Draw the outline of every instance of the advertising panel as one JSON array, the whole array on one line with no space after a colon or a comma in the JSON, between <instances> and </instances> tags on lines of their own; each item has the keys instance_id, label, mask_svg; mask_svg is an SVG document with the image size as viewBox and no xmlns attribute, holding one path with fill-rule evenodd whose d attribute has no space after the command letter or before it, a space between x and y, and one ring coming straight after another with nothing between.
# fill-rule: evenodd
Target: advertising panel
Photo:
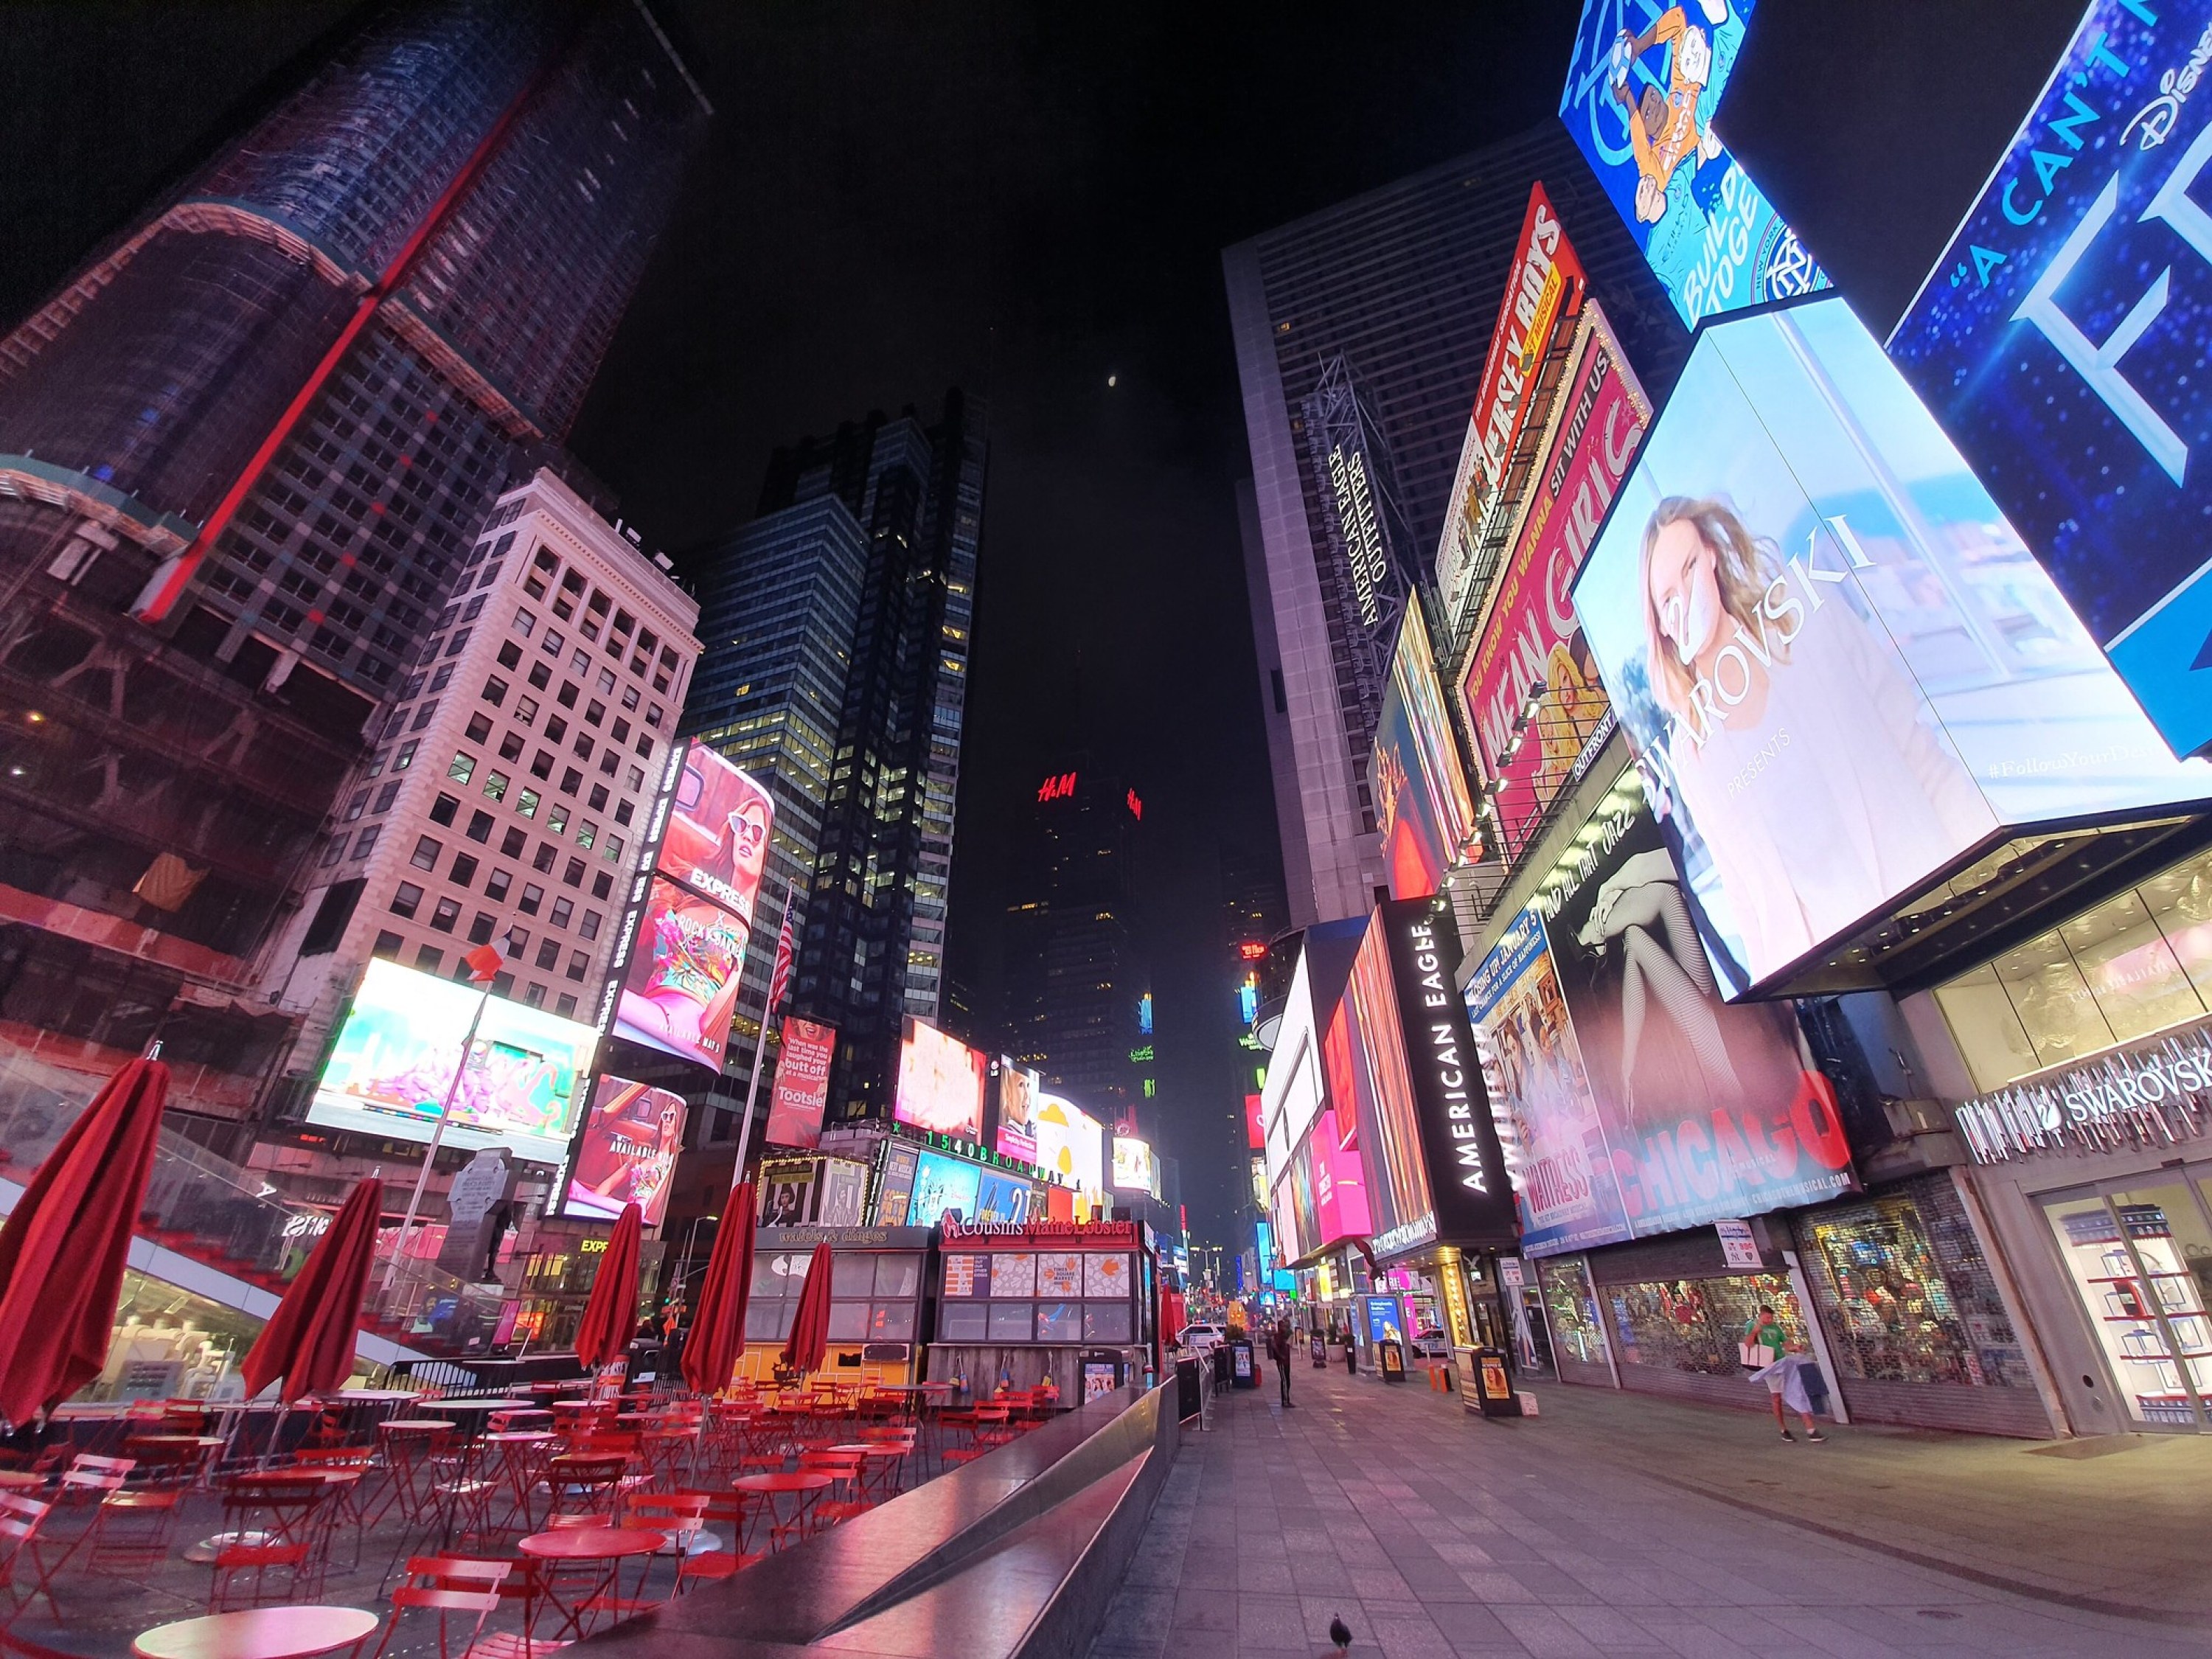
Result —
<instances>
[{"instance_id":1,"label":"advertising panel","mask_svg":"<svg viewBox=\"0 0 2212 1659\"><path fill-rule=\"evenodd\" d=\"M817 1145L827 1101L836 1033L833 1027L788 1015L782 1021L781 1048L772 1085L769 1111L765 1127L765 1139L769 1146L811 1148Z\"/></svg>"},{"instance_id":2,"label":"advertising panel","mask_svg":"<svg viewBox=\"0 0 2212 1659\"><path fill-rule=\"evenodd\" d=\"M1310 1136L1310 1164L1318 1249L1325 1249L1345 1240L1368 1237L1374 1230L1365 1195L1364 1175L1358 1145L1356 1112L1348 1103L1341 1116L1334 1104L1323 1111Z\"/></svg>"},{"instance_id":3,"label":"advertising panel","mask_svg":"<svg viewBox=\"0 0 2212 1659\"><path fill-rule=\"evenodd\" d=\"M737 1001L750 929L738 914L655 875L625 969L613 1030L615 1035L681 1059L720 1070Z\"/></svg>"},{"instance_id":4,"label":"advertising panel","mask_svg":"<svg viewBox=\"0 0 2212 1659\"><path fill-rule=\"evenodd\" d=\"M1705 317L1826 287L1829 282L1721 140L1712 125L1753 8L1753 0L1585 0L1559 113L1682 318L1692 328Z\"/></svg>"},{"instance_id":5,"label":"advertising panel","mask_svg":"<svg viewBox=\"0 0 2212 1659\"><path fill-rule=\"evenodd\" d=\"M909 1016L901 1048L893 1117L915 1127L981 1144L988 1063L986 1056L922 1020Z\"/></svg>"},{"instance_id":6,"label":"advertising panel","mask_svg":"<svg viewBox=\"0 0 2212 1659\"><path fill-rule=\"evenodd\" d=\"M1571 319L1583 301L1587 278L1540 181L1533 187L1470 420L1436 564L1436 580L1448 632L1457 635L1465 622L1487 522L1500 507L1508 459L1526 423L1539 368L1560 325Z\"/></svg>"},{"instance_id":7,"label":"advertising panel","mask_svg":"<svg viewBox=\"0 0 2212 1659\"><path fill-rule=\"evenodd\" d=\"M926 1151L919 1156L908 1214L908 1225L932 1226L951 1212L963 1219L977 1218L977 1205L982 1170L976 1164Z\"/></svg>"},{"instance_id":8,"label":"advertising panel","mask_svg":"<svg viewBox=\"0 0 2212 1659\"><path fill-rule=\"evenodd\" d=\"M1258 1093L1248 1093L1245 1097L1245 1113L1249 1150L1260 1151L1265 1145L1261 1115L1263 1096Z\"/></svg>"},{"instance_id":9,"label":"advertising panel","mask_svg":"<svg viewBox=\"0 0 2212 1659\"><path fill-rule=\"evenodd\" d=\"M2212 97L2194 97L2212 56L2212 3L2094 0L2038 100L1887 344L1890 355L1954 439L2177 754L2200 752L2212 739L2212 704L2201 672L2212 629L2212 577L2203 528L2212 510L2212 470L2190 462L2212 429L2202 368L2206 308L2212 304L2212 227L2198 204L2212 149Z\"/></svg>"},{"instance_id":10,"label":"advertising panel","mask_svg":"<svg viewBox=\"0 0 2212 1659\"><path fill-rule=\"evenodd\" d=\"M1888 908L2002 829L2195 801L2212 793L2212 765L2177 762L1966 463L1842 301L1828 299L1711 326L1701 337L1575 586L1575 604L1682 872L1701 936L1725 994L1770 984Z\"/></svg>"},{"instance_id":11,"label":"advertising panel","mask_svg":"<svg viewBox=\"0 0 2212 1659\"><path fill-rule=\"evenodd\" d=\"M749 925L757 898L774 816L773 801L760 784L714 750L694 738L687 751L656 864L657 870L720 903Z\"/></svg>"},{"instance_id":12,"label":"advertising panel","mask_svg":"<svg viewBox=\"0 0 2212 1659\"><path fill-rule=\"evenodd\" d=\"M640 1204L644 1224L656 1227L665 1219L671 1179L682 1144L687 1108L681 1096L609 1074L597 1079L583 1131L567 1181L562 1214L612 1220L629 1201Z\"/></svg>"},{"instance_id":13,"label":"advertising panel","mask_svg":"<svg viewBox=\"0 0 2212 1659\"><path fill-rule=\"evenodd\" d=\"M1024 1224L1031 1219L1035 1201L1035 1189L1028 1181L1006 1172L985 1169L980 1174L974 1219L978 1222Z\"/></svg>"},{"instance_id":14,"label":"advertising panel","mask_svg":"<svg viewBox=\"0 0 2212 1659\"><path fill-rule=\"evenodd\" d=\"M1361 941L1343 995L1332 1011L1322 1047L1333 1103L1351 1112L1366 1173L1366 1192L1376 1249L1389 1251L1435 1238L1437 1224L1396 994L1382 931L1370 924Z\"/></svg>"},{"instance_id":15,"label":"advertising panel","mask_svg":"<svg viewBox=\"0 0 2212 1659\"><path fill-rule=\"evenodd\" d=\"M1154 1154L1149 1143L1139 1138L1115 1134L1112 1139L1112 1187L1116 1190L1152 1194L1157 1180Z\"/></svg>"},{"instance_id":16,"label":"advertising panel","mask_svg":"<svg viewBox=\"0 0 2212 1659\"><path fill-rule=\"evenodd\" d=\"M760 1208L759 1221L763 1226L802 1225L814 1219L817 1180L821 1161L814 1159L763 1160L758 1176Z\"/></svg>"},{"instance_id":17,"label":"advertising panel","mask_svg":"<svg viewBox=\"0 0 2212 1659\"><path fill-rule=\"evenodd\" d=\"M1437 891L1447 872L1468 855L1477 836L1472 797L1439 688L1437 670L1419 605L1412 603L1405 611L1392 663L1390 686L1380 716L1369 770L1391 890L1397 896L1422 896Z\"/></svg>"},{"instance_id":18,"label":"advertising panel","mask_svg":"<svg viewBox=\"0 0 2212 1659\"><path fill-rule=\"evenodd\" d=\"M1631 1231L1613 1160L1538 912L1522 910L1470 980L1465 993L1493 1116L1508 1162L1527 1253L1541 1255L1626 1240Z\"/></svg>"},{"instance_id":19,"label":"advertising panel","mask_svg":"<svg viewBox=\"0 0 2212 1659\"><path fill-rule=\"evenodd\" d=\"M1105 1192L1105 1134L1102 1125L1069 1101L1053 1094L1041 1093L1034 1097L1032 1121L1038 1148L1037 1164L1089 1195Z\"/></svg>"},{"instance_id":20,"label":"advertising panel","mask_svg":"<svg viewBox=\"0 0 2212 1659\"><path fill-rule=\"evenodd\" d=\"M1543 450L1526 489L1519 532L1462 677L1459 694L1492 805L1495 833L1509 865L1516 861L1553 803L1610 734L1609 705L1572 605L1570 588L1650 420L1651 407L1595 301L1585 310Z\"/></svg>"},{"instance_id":21,"label":"advertising panel","mask_svg":"<svg viewBox=\"0 0 2212 1659\"><path fill-rule=\"evenodd\" d=\"M1000 1058L994 1150L1001 1156L1031 1164L1039 1162L1036 1140L1030 1121L1041 1080L1035 1071L1020 1066L1010 1057Z\"/></svg>"},{"instance_id":22,"label":"advertising panel","mask_svg":"<svg viewBox=\"0 0 2212 1659\"><path fill-rule=\"evenodd\" d=\"M875 1223L878 1226L904 1226L919 1158L918 1149L902 1141L892 1140L884 1143Z\"/></svg>"},{"instance_id":23,"label":"advertising panel","mask_svg":"<svg viewBox=\"0 0 2212 1659\"><path fill-rule=\"evenodd\" d=\"M442 978L379 958L371 960L320 1078L307 1119L312 1124L375 1135L426 1141L431 1138L481 1000L483 1012L453 1103L446 1140L465 1150L506 1146L521 1160L556 1166L565 1159L584 1102L581 1085L591 1065L598 1037L591 1027Z\"/></svg>"},{"instance_id":24,"label":"advertising panel","mask_svg":"<svg viewBox=\"0 0 2212 1659\"><path fill-rule=\"evenodd\" d=\"M1831 1085L1808 1059L1787 1001L1724 1005L1705 961L1679 874L1632 772L1625 773L1570 854L1539 889L1547 942L1600 1115L1627 1220L1639 1236L1824 1200L1856 1186Z\"/></svg>"}]
</instances>

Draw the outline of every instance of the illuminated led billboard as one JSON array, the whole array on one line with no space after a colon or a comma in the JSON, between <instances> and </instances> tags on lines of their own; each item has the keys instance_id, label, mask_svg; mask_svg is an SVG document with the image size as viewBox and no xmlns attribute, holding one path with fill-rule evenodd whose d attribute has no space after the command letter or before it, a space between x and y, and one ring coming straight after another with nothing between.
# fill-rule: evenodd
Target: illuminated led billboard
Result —
<instances>
[{"instance_id":1,"label":"illuminated led billboard","mask_svg":"<svg viewBox=\"0 0 2212 1659\"><path fill-rule=\"evenodd\" d=\"M654 876L626 965L613 1029L616 1035L679 1058L720 1069L738 994L750 927L737 914L662 877Z\"/></svg>"},{"instance_id":2,"label":"illuminated led billboard","mask_svg":"<svg viewBox=\"0 0 2212 1659\"><path fill-rule=\"evenodd\" d=\"M1111 1185L1115 1191L1139 1192L1157 1197L1158 1179L1154 1153L1149 1143L1136 1137L1116 1135L1111 1138Z\"/></svg>"},{"instance_id":3,"label":"illuminated led billboard","mask_svg":"<svg viewBox=\"0 0 2212 1659\"><path fill-rule=\"evenodd\" d=\"M563 1215L612 1220L630 1201L639 1204L645 1225L659 1225L665 1218L671 1178L682 1144L687 1108L681 1096L622 1078L605 1074L596 1080L588 1115L566 1182Z\"/></svg>"},{"instance_id":4,"label":"illuminated led billboard","mask_svg":"<svg viewBox=\"0 0 2212 1659\"><path fill-rule=\"evenodd\" d=\"M1370 780L1392 894L1396 897L1421 896L1437 891L1445 874L1469 855L1477 839L1473 802L1448 714L1443 705L1433 654L1418 602L1405 610L1393 660L1390 684L1381 714L1370 763Z\"/></svg>"},{"instance_id":5,"label":"illuminated led billboard","mask_svg":"<svg viewBox=\"0 0 2212 1659\"><path fill-rule=\"evenodd\" d=\"M1037 1143L1031 1122L1034 1103L1041 1085L1038 1073L1003 1055L1000 1066L994 1149L1000 1156L1030 1164L1039 1163Z\"/></svg>"},{"instance_id":6,"label":"illuminated led billboard","mask_svg":"<svg viewBox=\"0 0 2212 1659\"><path fill-rule=\"evenodd\" d=\"M901 1048L894 1110L896 1120L923 1130L981 1144L988 1057L922 1020L908 1017Z\"/></svg>"},{"instance_id":7,"label":"illuminated led billboard","mask_svg":"<svg viewBox=\"0 0 2212 1659\"><path fill-rule=\"evenodd\" d=\"M1753 9L1752 0L1688 0L1671 6L1656 0L1585 0L1559 113L1686 324L1777 298L1803 295L1828 286L1827 279L1714 131L1714 121Z\"/></svg>"},{"instance_id":8,"label":"illuminated led billboard","mask_svg":"<svg viewBox=\"0 0 2212 1659\"><path fill-rule=\"evenodd\" d=\"M317 1086L307 1115L310 1123L373 1135L428 1141L459 1066L471 1020L482 1001L483 1015L453 1100L446 1143L463 1149L504 1146L526 1161L556 1165L565 1160L581 1106L580 1087L594 1054L598 1036L590 1026L380 958L370 962Z\"/></svg>"},{"instance_id":9,"label":"illuminated led billboard","mask_svg":"<svg viewBox=\"0 0 2212 1659\"><path fill-rule=\"evenodd\" d=\"M2201 206L2212 149L2212 95L2194 95L2212 52L2212 6L2204 0L2096 0L1888 344L1888 351L1962 452L2177 754L2197 753L2212 743L2212 699L2204 670L2212 658L2212 576L2204 529L2212 514L2212 470L2192 454L2212 434L2203 356L2212 288L2212 224Z\"/></svg>"},{"instance_id":10,"label":"illuminated led billboard","mask_svg":"<svg viewBox=\"0 0 2212 1659\"><path fill-rule=\"evenodd\" d=\"M659 871L720 903L749 924L755 907L769 848L774 814L773 800L757 781L695 738L690 743L656 863Z\"/></svg>"},{"instance_id":11,"label":"illuminated led billboard","mask_svg":"<svg viewBox=\"0 0 2212 1659\"><path fill-rule=\"evenodd\" d=\"M783 1019L781 1047L771 1090L769 1111L765 1127L765 1142L771 1146L811 1148L817 1145L828 1098L830 1072L836 1052L836 1028L788 1015Z\"/></svg>"},{"instance_id":12,"label":"illuminated led billboard","mask_svg":"<svg viewBox=\"0 0 2212 1659\"><path fill-rule=\"evenodd\" d=\"M2212 795L2212 765L2177 762L1963 459L1841 300L1826 299L1709 327L1701 336L1575 586L1574 601L1678 866L1723 994L1772 986L2005 830L2200 801Z\"/></svg>"},{"instance_id":13,"label":"illuminated led billboard","mask_svg":"<svg viewBox=\"0 0 2212 1659\"><path fill-rule=\"evenodd\" d=\"M1085 1194L1102 1194L1106 1189L1106 1154L1104 1126L1070 1102L1056 1095L1039 1094L1035 1099L1032 1120L1039 1165Z\"/></svg>"}]
</instances>

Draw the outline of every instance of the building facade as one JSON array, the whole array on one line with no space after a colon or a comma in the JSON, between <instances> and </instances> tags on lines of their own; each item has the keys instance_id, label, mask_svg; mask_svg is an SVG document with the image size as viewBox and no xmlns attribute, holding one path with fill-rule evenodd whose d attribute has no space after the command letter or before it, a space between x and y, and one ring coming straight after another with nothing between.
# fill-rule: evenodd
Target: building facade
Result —
<instances>
[{"instance_id":1,"label":"building facade","mask_svg":"<svg viewBox=\"0 0 2212 1659\"><path fill-rule=\"evenodd\" d=\"M318 885L326 819L441 620L488 509L511 481L529 477L565 434L669 210L706 106L642 8L609 2L564 15L480 3L396 10L380 17L266 118L91 260L0 343L0 563L9 596L0 667L11 719L0 784L0 952L9 959L0 1091L16 1100L70 1101L158 1032L176 1068L179 1110L238 1121L293 1043L291 1022L270 1012L263 981L304 890Z\"/></svg>"}]
</instances>

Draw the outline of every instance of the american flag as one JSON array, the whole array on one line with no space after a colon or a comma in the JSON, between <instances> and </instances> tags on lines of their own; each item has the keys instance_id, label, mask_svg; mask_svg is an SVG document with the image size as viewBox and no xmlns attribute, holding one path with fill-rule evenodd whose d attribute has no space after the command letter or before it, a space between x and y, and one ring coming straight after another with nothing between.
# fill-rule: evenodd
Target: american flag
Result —
<instances>
[{"instance_id":1,"label":"american flag","mask_svg":"<svg viewBox=\"0 0 2212 1659\"><path fill-rule=\"evenodd\" d=\"M792 907L787 898L771 972L765 1012L772 1014L781 1003L787 989L793 957L793 942Z\"/></svg>"}]
</instances>

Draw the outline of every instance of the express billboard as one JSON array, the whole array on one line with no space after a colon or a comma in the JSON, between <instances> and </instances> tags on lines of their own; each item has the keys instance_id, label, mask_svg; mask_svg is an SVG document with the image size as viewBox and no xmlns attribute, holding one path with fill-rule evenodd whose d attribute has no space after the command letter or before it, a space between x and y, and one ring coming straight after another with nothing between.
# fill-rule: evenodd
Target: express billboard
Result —
<instances>
[{"instance_id":1,"label":"express billboard","mask_svg":"<svg viewBox=\"0 0 2212 1659\"><path fill-rule=\"evenodd\" d=\"M557 1165L564 1160L583 1102L580 1090L596 1049L597 1034L588 1025L380 958L370 961L318 1083L307 1121L324 1127L419 1141L430 1139L449 1089L453 1092L446 1142L459 1148L507 1147L526 1161ZM467 1036L482 1005L473 1042Z\"/></svg>"},{"instance_id":2,"label":"express billboard","mask_svg":"<svg viewBox=\"0 0 2212 1659\"><path fill-rule=\"evenodd\" d=\"M2202 371L2207 315L2212 312L2212 222L2198 204L2202 173L2212 159L2212 96L2194 97L2212 56L2212 3L2096 0L1887 347L2177 753L2197 753L2212 743L2212 702L2203 672L2212 633L2212 566L2206 560L2204 525L2212 514L2212 469L2191 465L2191 452L2212 434L2212 392Z\"/></svg>"},{"instance_id":3,"label":"express billboard","mask_svg":"<svg viewBox=\"0 0 2212 1659\"><path fill-rule=\"evenodd\" d=\"M981 1144L988 1060L986 1056L922 1020L909 1016L901 1045L893 1115L897 1121L921 1129Z\"/></svg>"},{"instance_id":4,"label":"express billboard","mask_svg":"<svg viewBox=\"0 0 2212 1659\"><path fill-rule=\"evenodd\" d=\"M1663 6L1659 0L1585 0L1559 113L1687 326L1711 315L1828 287L1827 279L1714 131L1713 123L1753 10L1753 0L1691 0Z\"/></svg>"},{"instance_id":5,"label":"express billboard","mask_svg":"<svg viewBox=\"0 0 2212 1659\"><path fill-rule=\"evenodd\" d=\"M782 1024L781 1047L773 1081L764 1138L768 1146L808 1148L817 1146L827 1103L831 1066L836 1054L836 1028L794 1016L786 1016Z\"/></svg>"},{"instance_id":6,"label":"express billboard","mask_svg":"<svg viewBox=\"0 0 2212 1659\"><path fill-rule=\"evenodd\" d=\"M1586 276L1541 182L1533 186L1474 406L1436 559L1436 580L1447 632L1458 635L1471 600L1486 526L1502 504L1509 459L1526 423L1540 363L1560 325L1576 315L1586 289Z\"/></svg>"},{"instance_id":7,"label":"express billboard","mask_svg":"<svg viewBox=\"0 0 2212 1659\"><path fill-rule=\"evenodd\" d=\"M692 739L686 752L656 862L659 871L714 901L749 925L755 908L769 848L774 815L773 800L756 780L697 739Z\"/></svg>"},{"instance_id":8,"label":"express billboard","mask_svg":"<svg viewBox=\"0 0 2212 1659\"><path fill-rule=\"evenodd\" d=\"M750 929L744 919L722 905L661 876L651 877L647 897L625 965L613 1029L616 1036L720 1071L738 995Z\"/></svg>"},{"instance_id":9,"label":"express billboard","mask_svg":"<svg viewBox=\"0 0 2212 1659\"><path fill-rule=\"evenodd\" d=\"M644 1224L658 1226L665 1218L675 1162L681 1149L687 1108L681 1096L613 1075L597 1078L588 1112L564 1187L563 1215L614 1219L629 1202L639 1203Z\"/></svg>"},{"instance_id":10,"label":"express billboard","mask_svg":"<svg viewBox=\"0 0 2212 1659\"><path fill-rule=\"evenodd\" d=\"M1469 856L1477 838L1473 800L1449 719L1443 702L1435 659L1419 603L1406 607L1393 658L1389 688L1379 718L1369 774L1391 890L1395 896L1422 896L1437 891L1447 872Z\"/></svg>"},{"instance_id":11,"label":"express billboard","mask_svg":"<svg viewBox=\"0 0 2212 1659\"><path fill-rule=\"evenodd\" d=\"M1609 706L1572 604L1571 584L1651 419L1651 406L1596 301L1585 307L1543 450L1525 491L1519 532L1461 677L1459 694L1492 802L1497 837L1508 863L1516 862L1553 802L1610 733Z\"/></svg>"},{"instance_id":12,"label":"express billboard","mask_svg":"<svg viewBox=\"0 0 2212 1659\"><path fill-rule=\"evenodd\" d=\"M1577 581L1573 600L1680 867L1720 988L1730 996L1774 985L2004 830L2200 801L2212 794L2212 765L2174 758L1975 475L1841 299L1823 299L1705 329Z\"/></svg>"}]
</instances>

